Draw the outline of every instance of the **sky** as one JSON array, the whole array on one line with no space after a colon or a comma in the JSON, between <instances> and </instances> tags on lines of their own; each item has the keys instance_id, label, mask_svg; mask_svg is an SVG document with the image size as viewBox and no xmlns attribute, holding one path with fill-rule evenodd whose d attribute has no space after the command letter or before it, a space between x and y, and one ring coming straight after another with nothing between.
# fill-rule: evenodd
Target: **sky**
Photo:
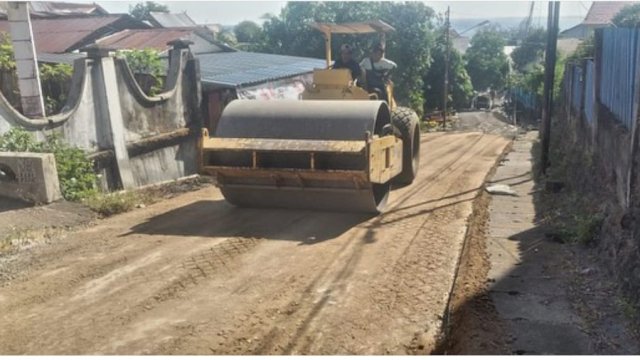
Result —
<instances>
[{"instance_id":1,"label":"sky","mask_svg":"<svg viewBox=\"0 0 640 360\"><path fill-rule=\"evenodd\" d=\"M167 5L172 12L185 12L198 23L219 23L225 25L232 25L244 20L260 22L260 17L266 13L278 14L287 1L156 1L162 4ZM528 14L530 1L424 1L438 13L444 12L449 5L451 7L451 19L470 18L482 19L507 17L516 18L524 18ZM562 1L561 6L561 17L583 18L591 5L591 1ZM129 8L138 1L96 1L108 11L115 13L127 13ZM534 7L534 18L545 18L547 13L547 1L537 1Z\"/></svg>"}]
</instances>

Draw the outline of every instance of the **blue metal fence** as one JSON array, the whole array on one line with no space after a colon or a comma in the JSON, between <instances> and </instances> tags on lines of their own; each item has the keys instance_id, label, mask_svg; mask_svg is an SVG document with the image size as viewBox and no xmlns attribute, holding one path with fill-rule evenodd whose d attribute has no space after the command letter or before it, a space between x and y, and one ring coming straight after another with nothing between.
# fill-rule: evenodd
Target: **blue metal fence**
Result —
<instances>
[{"instance_id":1,"label":"blue metal fence","mask_svg":"<svg viewBox=\"0 0 640 360\"><path fill-rule=\"evenodd\" d=\"M634 120L637 115L634 109L634 101L638 96L635 83L638 60L637 56L640 34L639 30L622 28L608 28L602 30L602 62L600 67L601 71L601 81L599 93L601 103L609 109L623 125L631 130Z\"/></svg>"},{"instance_id":2,"label":"blue metal fence","mask_svg":"<svg viewBox=\"0 0 640 360\"><path fill-rule=\"evenodd\" d=\"M526 109L533 110L537 109L537 98L536 94L525 90L519 87L512 88L513 96L518 103Z\"/></svg>"},{"instance_id":3,"label":"blue metal fence","mask_svg":"<svg viewBox=\"0 0 640 360\"><path fill-rule=\"evenodd\" d=\"M596 98L595 93L595 66L593 60L587 60L585 64L584 79L584 113L587 123L593 125L596 116L595 111L595 102Z\"/></svg>"},{"instance_id":4,"label":"blue metal fence","mask_svg":"<svg viewBox=\"0 0 640 360\"><path fill-rule=\"evenodd\" d=\"M583 91L584 87L584 83L582 67L576 64L572 65L571 78L571 103L572 109L576 112L580 112L582 107Z\"/></svg>"}]
</instances>

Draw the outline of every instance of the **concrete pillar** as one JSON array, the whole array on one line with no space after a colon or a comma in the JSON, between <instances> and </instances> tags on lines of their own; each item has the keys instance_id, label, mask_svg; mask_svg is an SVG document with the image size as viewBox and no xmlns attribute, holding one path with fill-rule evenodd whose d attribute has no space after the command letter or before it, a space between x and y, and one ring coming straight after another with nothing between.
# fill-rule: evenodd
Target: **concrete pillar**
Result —
<instances>
[{"instance_id":1,"label":"concrete pillar","mask_svg":"<svg viewBox=\"0 0 640 360\"><path fill-rule=\"evenodd\" d=\"M21 102L24 115L31 117L43 117L45 114L45 107L41 89L40 81L33 35L27 2L8 2L8 16L12 41L14 50L18 79L18 84L21 96Z\"/></svg>"},{"instance_id":2,"label":"concrete pillar","mask_svg":"<svg viewBox=\"0 0 640 360\"><path fill-rule=\"evenodd\" d=\"M104 48L93 45L81 50L87 52L87 57L94 60L96 64L100 67L100 77L97 79L101 85L97 100L101 102L103 106L100 106L100 113L97 121L108 121L107 127L110 131L110 136L113 147L121 183L124 189L134 189L136 185L132 172L128 152L126 147L125 130L120 101L116 71L114 59L111 55L112 49Z\"/></svg>"}]
</instances>

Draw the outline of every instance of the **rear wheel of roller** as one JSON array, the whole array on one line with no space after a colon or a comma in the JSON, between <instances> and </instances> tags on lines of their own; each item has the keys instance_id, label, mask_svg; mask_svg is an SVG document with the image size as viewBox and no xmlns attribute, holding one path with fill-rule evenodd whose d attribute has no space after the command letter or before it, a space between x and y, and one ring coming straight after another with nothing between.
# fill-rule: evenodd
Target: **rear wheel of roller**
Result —
<instances>
[{"instance_id":1,"label":"rear wheel of roller","mask_svg":"<svg viewBox=\"0 0 640 360\"><path fill-rule=\"evenodd\" d=\"M420 157L420 135L419 120L417 115L412 109L404 107L396 107L391 113L391 121L393 125L400 133L403 144L403 171L393 179L393 183L399 185L406 185L411 184L417 175Z\"/></svg>"}]
</instances>

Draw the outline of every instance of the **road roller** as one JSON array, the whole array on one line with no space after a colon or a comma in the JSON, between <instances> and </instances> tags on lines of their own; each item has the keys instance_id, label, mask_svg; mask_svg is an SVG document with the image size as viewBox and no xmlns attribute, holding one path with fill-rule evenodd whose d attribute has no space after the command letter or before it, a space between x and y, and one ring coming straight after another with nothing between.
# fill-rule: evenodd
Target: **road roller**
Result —
<instances>
[{"instance_id":1,"label":"road roller","mask_svg":"<svg viewBox=\"0 0 640 360\"><path fill-rule=\"evenodd\" d=\"M309 209L317 210L377 213L384 211L392 185L407 185L413 182L419 166L420 134L417 114L409 109L395 106L391 89L387 89L389 102L381 100L354 84L348 69L332 69L315 69L313 75L313 84L302 93L300 100L234 100L225 107L214 131L210 134L208 129L203 129L199 141L200 173L212 175L226 200L232 204L241 207ZM379 21L365 23L335 24L311 24L322 31L326 38L328 65L330 60L330 41L332 33L359 33L389 31L392 27Z\"/></svg>"}]
</instances>

